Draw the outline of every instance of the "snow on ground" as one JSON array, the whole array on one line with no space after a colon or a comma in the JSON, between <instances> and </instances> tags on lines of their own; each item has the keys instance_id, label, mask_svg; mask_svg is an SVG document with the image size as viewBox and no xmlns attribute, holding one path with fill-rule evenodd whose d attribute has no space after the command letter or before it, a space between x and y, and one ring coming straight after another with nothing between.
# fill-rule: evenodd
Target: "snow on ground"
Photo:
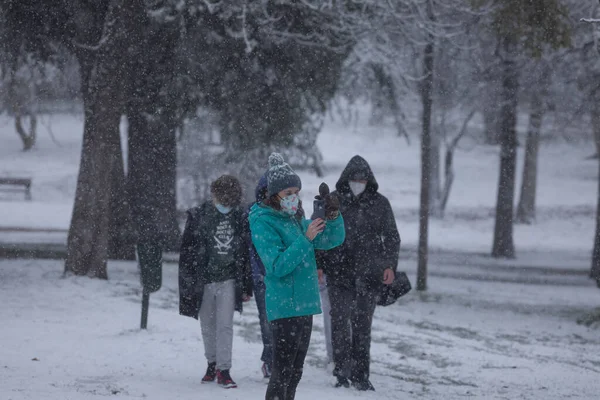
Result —
<instances>
[{"instance_id":1,"label":"snow on ground","mask_svg":"<svg viewBox=\"0 0 600 400\"><path fill-rule=\"evenodd\" d=\"M540 154L537 222L529 226L514 226L518 260L490 260L499 155L496 148L470 145L459 150L455 157L455 181L445 220L431 220L430 234L431 254L429 289L425 294L411 293L394 306L377 309L374 328L372 379L377 393L361 393L332 387L332 378L324 367L324 347L321 316L317 317L308 361L297 399L457 399L466 397L492 399L598 399L600 364L599 324L588 328L576 322L600 305L600 292L585 275L590 263L597 185L597 162L585 160L591 150L585 146L554 143L543 145ZM140 286L135 263L110 263L108 282L79 278L61 278L62 262L34 260L0 260L0 399L89 399L107 395L125 399L264 399L265 384L260 375L258 318L253 301L242 316L237 315L233 375L241 388L227 391L199 383L205 366L198 322L177 315L177 267L172 261L165 265L163 289L152 296L149 331L139 332ZM38 148L23 154L10 120L3 114L0 118L0 176L29 176L33 178L33 202L24 201L21 194L0 193L0 242L64 243L71 213L80 155L82 118L66 115L52 117L53 138L41 127ZM319 139L327 170L324 180L333 185L350 157L360 153L371 163L383 194L391 198L404 244L399 269L406 270L414 283L415 257L418 229L419 148L416 134L410 147L387 126L369 126L364 120L356 126L346 126L330 120ZM302 170L304 201L309 203L321 180Z\"/></svg>"},{"instance_id":2,"label":"snow on ground","mask_svg":"<svg viewBox=\"0 0 600 400\"><path fill-rule=\"evenodd\" d=\"M135 263L111 263L109 282L80 278L61 278L62 265L59 261L0 260L0 317L3 327L0 331L0 398L10 400L39 399L91 399L107 396L123 399L262 399L267 386L260 373L260 343L257 311L253 301L248 303L242 316L236 313L232 375L239 385L238 389L227 390L200 383L205 365L198 321L178 315L177 272L175 264L165 264L163 289L152 295L148 331L139 331L141 293ZM600 292L584 277L580 277L580 287L524 285L459 279L432 278L430 291L423 295L411 293L395 305L377 310L373 329L372 380L378 392L368 393L333 388L333 379L326 370L321 316L316 317L311 346L297 399L462 399L594 399L598 397L600 366L600 341L597 330L576 324L576 320L599 304Z\"/></svg>"}]
</instances>

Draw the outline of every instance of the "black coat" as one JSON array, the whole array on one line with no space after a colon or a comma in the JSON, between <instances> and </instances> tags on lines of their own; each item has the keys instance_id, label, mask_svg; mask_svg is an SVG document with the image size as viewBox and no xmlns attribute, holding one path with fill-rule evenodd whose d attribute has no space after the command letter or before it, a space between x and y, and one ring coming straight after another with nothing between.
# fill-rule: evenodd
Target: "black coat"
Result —
<instances>
[{"instance_id":1,"label":"black coat","mask_svg":"<svg viewBox=\"0 0 600 400\"><path fill-rule=\"evenodd\" d=\"M204 284L201 280L201 272L208 264L208 246L212 237L211 231L215 224L210 217L213 210L208 207L214 207L210 201L198 207L188 210L188 216L182 240L179 263L179 291L180 297L179 314L197 319L201 304ZM235 242L236 278L236 310L242 312L243 295L252 295L252 281L249 264L248 249L246 245L248 232L245 224L243 211L238 207L231 211L234 215L233 224Z\"/></svg>"},{"instance_id":2,"label":"black coat","mask_svg":"<svg viewBox=\"0 0 600 400\"><path fill-rule=\"evenodd\" d=\"M350 161L342 173L336 185L335 195L340 199L340 210L344 219L346 230L346 240L342 245L332 250L324 252L317 252L317 259L318 267L323 269L327 277L328 284L345 287L354 287L357 280L363 281L369 287L376 289L381 287L383 279L383 271L388 268L395 271L398 265L400 245L401 241L391 206L387 198L378 193L378 184L368 163L361 156L355 156ZM362 175L367 179L367 185L365 191L357 197L350 191L349 180L358 173Z\"/></svg>"}]
</instances>

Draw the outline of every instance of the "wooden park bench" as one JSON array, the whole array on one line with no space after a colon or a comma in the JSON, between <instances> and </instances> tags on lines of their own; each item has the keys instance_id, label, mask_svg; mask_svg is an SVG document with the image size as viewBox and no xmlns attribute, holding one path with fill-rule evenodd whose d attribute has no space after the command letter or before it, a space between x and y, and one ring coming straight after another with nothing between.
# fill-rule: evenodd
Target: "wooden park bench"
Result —
<instances>
[{"instance_id":1,"label":"wooden park bench","mask_svg":"<svg viewBox=\"0 0 600 400\"><path fill-rule=\"evenodd\" d=\"M0 177L0 191L19 191L24 190L25 194L25 200L32 200L31 191L31 186L32 180L29 178L12 178ZM3 187L7 185L7 188Z\"/></svg>"}]
</instances>

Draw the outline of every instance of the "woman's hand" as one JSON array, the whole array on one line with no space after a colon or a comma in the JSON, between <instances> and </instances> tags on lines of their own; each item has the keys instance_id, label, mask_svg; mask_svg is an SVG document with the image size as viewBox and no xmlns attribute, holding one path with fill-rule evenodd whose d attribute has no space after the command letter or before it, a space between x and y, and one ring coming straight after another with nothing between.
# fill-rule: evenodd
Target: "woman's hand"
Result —
<instances>
[{"instance_id":1,"label":"woman's hand","mask_svg":"<svg viewBox=\"0 0 600 400\"><path fill-rule=\"evenodd\" d=\"M389 268L384 270L383 281L383 282L385 285L389 285L394 282L395 275L394 271L391 269Z\"/></svg>"},{"instance_id":2,"label":"woman's hand","mask_svg":"<svg viewBox=\"0 0 600 400\"><path fill-rule=\"evenodd\" d=\"M311 222L311 224L309 225L305 235L312 242L317 235L318 234L322 232L325 228L325 222L323 219L319 218Z\"/></svg>"}]
</instances>

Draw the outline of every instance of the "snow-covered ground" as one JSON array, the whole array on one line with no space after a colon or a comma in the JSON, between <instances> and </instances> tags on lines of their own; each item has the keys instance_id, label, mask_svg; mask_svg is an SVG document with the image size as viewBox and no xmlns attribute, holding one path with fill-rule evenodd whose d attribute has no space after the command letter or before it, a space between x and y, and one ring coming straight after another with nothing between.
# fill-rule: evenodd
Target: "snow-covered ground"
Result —
<instances>
[{"instance_id":1,"label":"snow-covered ground","mask_svg":"<svg viewBox=\"0 0 600 400\"><path fill-rule=\"evenodd\" d=\"M260 374L260 344L257 312L253 300L242 315L236 314L232 376L240 386L231 391L199 383L205 366L198 322L178 315L177 270L175 263L164 265L164 287L152 297L148 331L139 331L140 290L135 263L111 263L109 282L80 278L61 278L62 264L56 261L13 260L0 262L0 383L0 398L9 400L34 399L90 399L113 395L121 399L263 399L266 385ZM333 379L326 370L321 316L316 317L310 352L297 399L462 399L598 399L600 371L600 340L597 329L578 325L575 321L600 303L600 291L581 276L578 287L525 285L458 279L435 278L426 294L411 293L396 304L376 311L372 350L372 380L377 390L374 394L333 388Z\"/></svg>"},{"instance_id":2,"label":"snow-covered ground","mask_svg":"<svg viewBox=\"0 0 600 400\"><path fill-rule=\"evenodd\" d=\"M445 220L431 220L430 237L432 252L428 293L412 293L391 307L377 309L374 327L372 380L378 392L362 393L332 387L332 378L324 367L324 347L321 316L316 317L316 327L305 373L296 399L388 398L456 399L466 397L488 399L596 399L600 390L600 344L598 324L587 327L576 322L600 306L600 290L585 276L590 263L597 185L597 161L584 160L592 151L590 147L553 143L541 147L538 190L538 220L531 226L514 226L518 260L502 261L490 260L499 153L495 148L467 145L454 156L456 177ZM242 316L236 315L233 376L241 388L227 391L212 385L199 385L205 366L198 322L178 315L176 264L165 264L163 289L152 296L149 331L139 332L140 290L135 263L110 263L108 283L82 278L61 278L62 264L57 261L0 259L0 399L88 399L100 396L160 399L264 399L265 383L260 376L258 318L252 301ZM24 201L21 194L0 193L0 243L39 242L64 244L72 207L81 146L82 117L65 115L52 117L53 140L41 125L37 149L24 154L10 120L0 115L0 176L27 176L33 178L33 201ZM324 180L333 185L349 158L360 153L371 163L383 193L389 197L396 213L404 248L399 269L406 270L414 283L415 253L418 231L419 146L416 138L410 147L387 126L372 127L364 122L348 127L334 121L327 123L319 141L328 171ZM303 171L304 201L311 200L321 180Z\"/></svg>"}]
</instances>

